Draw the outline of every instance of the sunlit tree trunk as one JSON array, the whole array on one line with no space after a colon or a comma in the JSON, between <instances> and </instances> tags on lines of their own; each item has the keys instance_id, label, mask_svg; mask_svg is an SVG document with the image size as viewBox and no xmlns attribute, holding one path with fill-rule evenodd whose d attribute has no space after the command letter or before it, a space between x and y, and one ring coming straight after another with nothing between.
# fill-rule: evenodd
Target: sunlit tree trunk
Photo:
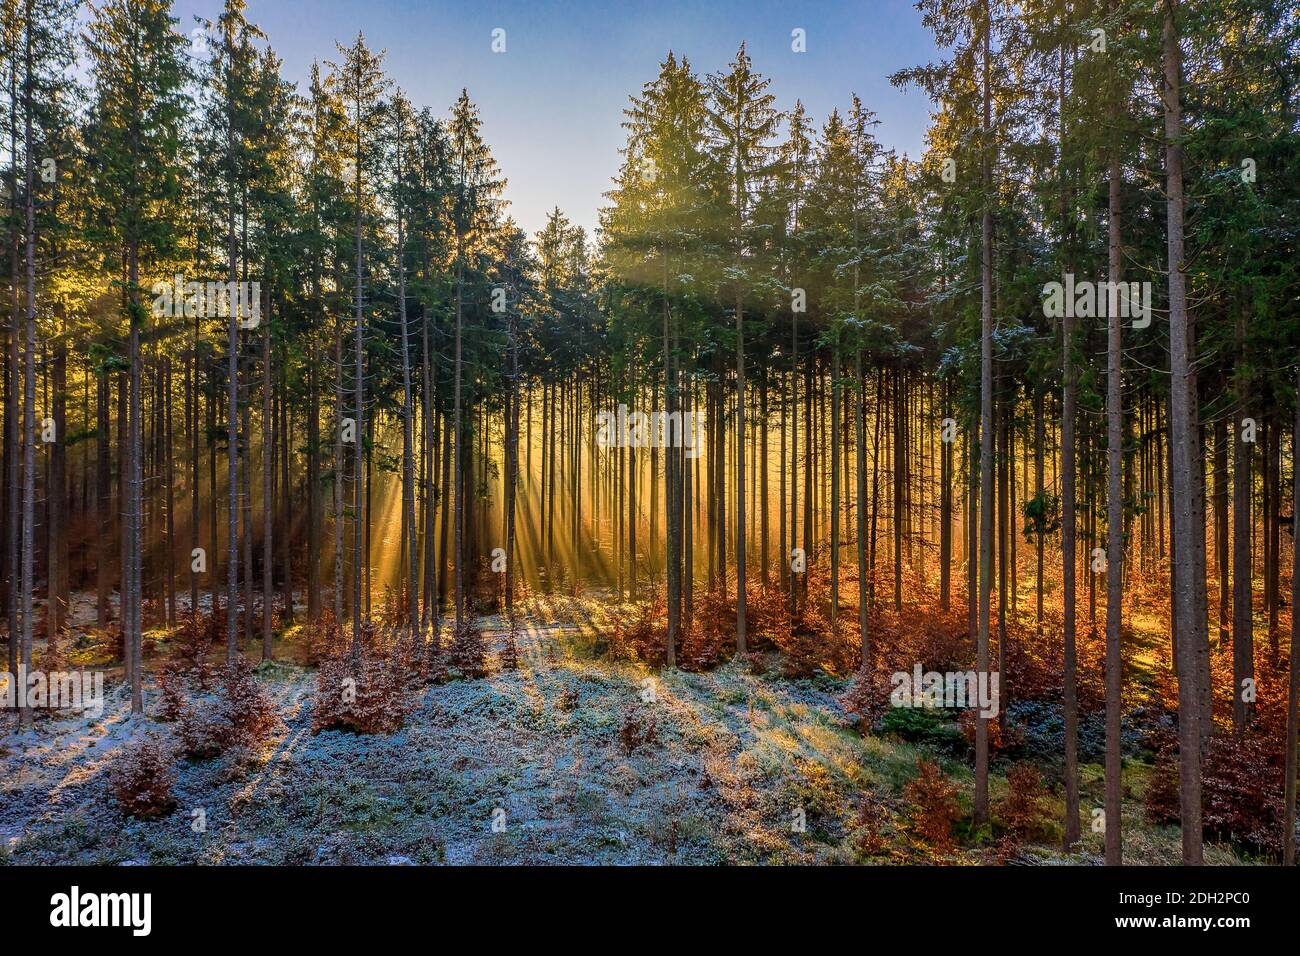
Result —
<instances>
[{"instance_id":1,"label":"sunlit tree trunk","mask_svg":"<svg viewBox=\"0 0 1300 956\"><path fill-rule=\"evenodd\" d=\"M1296 613L1300 606L1300 525L1295 525L1292 534L1292 591L1291 596L1292 618L1289 670L1289 686L1286 731L1286 751L1284 765L1284 806L1283 861L1286 866L1295 865L1296 791L1298 728L1300 724L1300 613ZM1300 366L1296 375L1296 396L1292 440L1293 464L1292 515L1300 517L1300 467L1294 464L1300 457Z\"/></svg>"},{"instance_id":2,"label":"sunlit tree trunk","mask_svg":"<svg viewBox=\"0 0 1300 956\"><path fill-rule=\"evenodd\" d=\"M1108 277L1111 283L1110 300L1107 304L1108 325L1106 410L1108 455L1107 518L1107 597L1105 678L1106 714L1105 787L1105 854L1108 865L1122 864L1121 790L1122 786L1121 719L1122 663L1120 648L1123 592L1123 503L1122 480L1123 429L1122 383L1122 340L1119 296L1116 291L1121 278L1122 258L1121 233L1121 174L1117 143L1111 143L1108 179Z\"/></svg>"},{"instance_id":3,"label":"sunlit tree trunk","mask_svg":"<svg viewBox=\"0 0 1300 956\"><path fill-rule=\"evenodd\" d=\"M271 660L273 656L273 612L274 608L273 583L273 544L274 530L273 453L275 438L271 366L269 289L266 294L267 308L262 323L262 421L263 431L262 454L262 488L263 496L262 519L262 601L263 605L262 624L262 660Z\"/></svg>"},{"instance_id":4,"label":"sunlit tree trunk","mask_svg":"<svg viewBox=\"0 0 1300 956\"><path fill-rule=\"evenodd\" d=\"M992 242L990 138L992 134L992 105L990 53L991 13L989 1L985 0L983 32L983 134L982 182L985 193L981 232L981 304L980 470L979 541L980 582L978 603L977 672L982 675L989 673L990 598L992 585L993 485L993 393L992 322ZM988 822L988 722L981 714L976 721L974 818L977 826Z\"/></svg>"}]
</instances>

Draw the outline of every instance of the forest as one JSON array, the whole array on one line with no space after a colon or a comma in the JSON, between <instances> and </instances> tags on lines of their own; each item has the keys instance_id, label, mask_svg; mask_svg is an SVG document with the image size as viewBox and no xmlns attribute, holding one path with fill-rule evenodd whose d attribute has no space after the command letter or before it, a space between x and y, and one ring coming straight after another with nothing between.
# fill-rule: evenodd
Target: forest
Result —
<instances>
[{"instance_id":1,"label":"forest","mask_svg":"<svg viewBox=\"0 0 1300 956\"><path fill-rule=\"evenodd\" d=\"M738 31L732 61L705 68L672 49L625 99L618 170L590 232L556 206L531 236L512 218L487 116L465 89L451 105L412 103L364 32L341 38L295 83L242 0L224 0L215 19L183 22L168 0L0 0L0 194L4 207L0 595L7 660L0 737L0 863L374 863L1295 864L1300 472L1300 10L1285 0L920 0L913 10L940 54L887 77L929 109L923 153L911 158L879 139L877 114L850 89L821 117L772 83Z\"/></svg>"}]
</instances>

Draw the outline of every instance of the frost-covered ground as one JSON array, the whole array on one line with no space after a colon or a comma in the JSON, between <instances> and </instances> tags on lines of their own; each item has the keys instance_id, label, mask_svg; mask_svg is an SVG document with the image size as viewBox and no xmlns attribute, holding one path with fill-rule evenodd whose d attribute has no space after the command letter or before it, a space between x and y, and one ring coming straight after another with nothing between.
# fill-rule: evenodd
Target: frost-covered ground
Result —
<instances>
[{"instance_id":1,"label":"frost-covered ground","mask_svg":"<svg viewBox=\"0 0 1300 956\"><path fill-rule=\"evenodd\" d=\"M282 663L259 668L259 676L277 703L284 727L264 745L205 761L177 760L176 811L151 822L124 818L107 790L108 769L122 745L145 733L172 740L175 726L146 717L130 719L125 691L115 685L100 719L41 720L34 731L0 737L0 859L15 863L160 864L191 863L343 864L526 863L623 864L932 861L932 854L908 837L902 786L915 771L917 752L909 743L861 736L849 726L836 700L844 685L827 677L797 682L753 674L735 662L709 674L659 673L606 659L600 634L608 624L597 604L532 604L518 670L423 689L402 731L384 737L311 731L315 672ZM859 849L857 814L865 791L884 800L888 851L869 859ZM653 718L654 738L629 752L619 732L629 714L642 729ZM485 618L488 637L499 640L501 620ZM944 765L960 781L970 780L961 764ZM1056 856L1039 848L1031 855L1050 863ZM981 859L970 850L960 860Z\"/></svg>"}]
</instances>

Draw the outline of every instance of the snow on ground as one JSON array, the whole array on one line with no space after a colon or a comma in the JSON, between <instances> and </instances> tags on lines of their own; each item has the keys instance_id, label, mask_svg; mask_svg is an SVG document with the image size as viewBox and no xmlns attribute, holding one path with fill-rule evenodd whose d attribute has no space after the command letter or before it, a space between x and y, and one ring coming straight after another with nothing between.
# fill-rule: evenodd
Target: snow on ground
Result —
<instances>
[{"instance_id":1,"label":"snow on ground","mask_svg":"<svg viewBox=\"0 0 1300 956\"><path fill-rule=\"evenodd\" d=\"M147 732L171 739L174 727L148 717L129 719L129 701L120 685L113 687L100 719L42 720L33 731L0 737L0 854L17 863L71 862L97 864L248 863L292 864L853 862L857 799L864 789L883 793L891 803L916 761L911 747L862 738L848 726L836 700L844 685L828 678L793 682L753 675L734 662L710 674L653 673L638 665L611 662L601 654L605 611L574 600L533 604L517 670L425 689L402 730L386 737L311 731L314 672L288 665L263 666L258 673L278 705L285 727L263 746L202 762L177 759L176 812L153 822L124 818L107 791L108 767L123 744ZM654 740L628 753L619 733L627 713L655 724ZM502 636L500 619L483 619L490 640ZM206 819L205 832L193 832L198 808Z\"/></svg>"}]
</instances>

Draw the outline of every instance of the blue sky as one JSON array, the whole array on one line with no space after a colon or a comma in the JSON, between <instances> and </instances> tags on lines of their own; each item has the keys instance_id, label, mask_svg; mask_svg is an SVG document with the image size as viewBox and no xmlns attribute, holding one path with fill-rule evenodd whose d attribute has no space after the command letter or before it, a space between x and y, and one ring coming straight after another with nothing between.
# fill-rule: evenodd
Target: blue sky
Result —
<instances>
[{"instance_id":1,"label":"blue sky","mask_svg":"<svg viewBox=\"0 0 1300 956\"><path fill-rule=\"evenodd\" d=\"M360 29L373 47L387 50L385 69L416 104L444 113L464 85L480 108L487 139L509 182L510 213L529 233L539 229L549 208L557 205L575 222L593 231L604 192L617 169L624 136L619 125L628 96L654 76L668 49L687 56L699 74L725 69L743 39L758 71L771 78L778 106L786 110L801 98L818 124L855 91L882 121L876 132L883 145L918 155L930 106L918 90L895 91L886 80L890 71L934 59L933 43L910 0L804 3L661 0L641 3L618 0L533 0L529 2L444 2L440 0L248 0L248 18L263 29L283 61L287 77L304 85L312 59L335 59L335 41L351 41ZM185 33L193 28L195 14L216 19L222 0L176 0L175 12ZM807 53L791 52L791 30L806 30ZM506 30L506 53L491 52L492 30Z\"/></svg>"}]
</instances>

